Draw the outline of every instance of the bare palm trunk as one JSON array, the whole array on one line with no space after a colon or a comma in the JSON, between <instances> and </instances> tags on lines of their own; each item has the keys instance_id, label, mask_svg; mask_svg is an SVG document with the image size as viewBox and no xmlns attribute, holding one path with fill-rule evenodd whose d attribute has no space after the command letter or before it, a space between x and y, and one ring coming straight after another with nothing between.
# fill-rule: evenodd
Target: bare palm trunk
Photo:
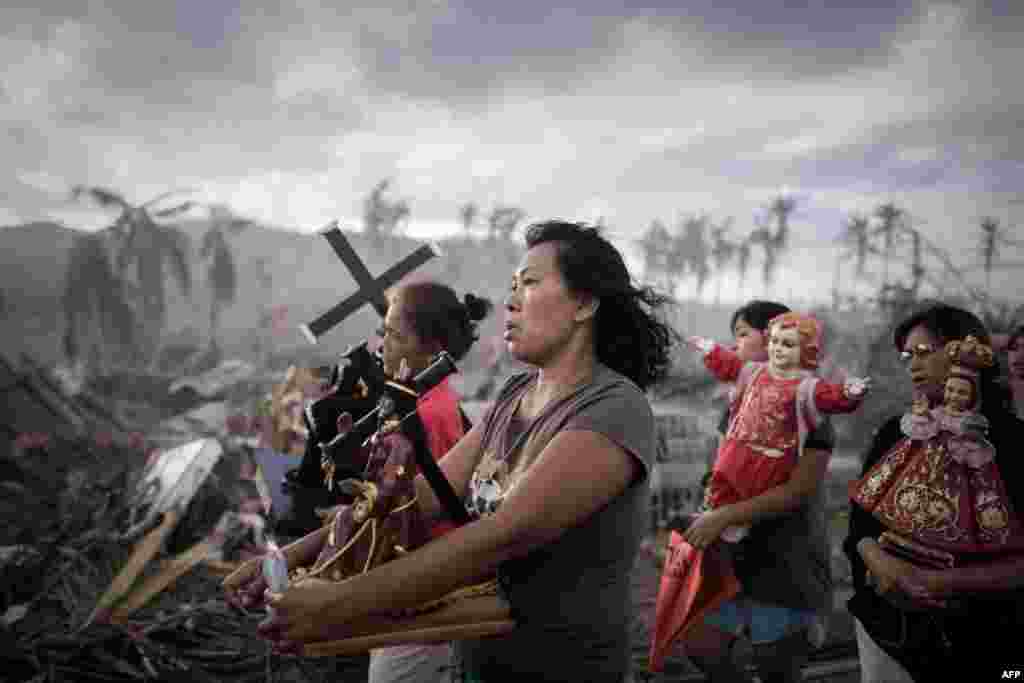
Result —
<instances>
[{"instance_id":1,"label":"bare palm trunk","mask_svg":"<svg viewBox=\"0 0 1024 683\"><path fill-rule=\"evenodd\" d=\"M220 307L217 301L213 301L211 304L209 318L209 333L211 346L218 346L219 327Z\"/></svg>"},{"instance_id":2,"label":"bare palm trunk","mask_svg":"<svg viewBox=\"0 0 1024 683\"><path fill-rule=\"evenodd\" d=\"M888 291L889 283L889 258L890 249L886 248L885 252L883 255L883 290Z\"/></svg>"},{"instance_id":3,"label":"bare palm trunk","mask_svg":"<svg viewBox=\"0 0 1024 683\"><path fill-rule=\"evenodd\" d=\"M837 255L834 269L833 286L833 306L832 304L833 311L838 311L841 298L840 288L841 274L841 259L839 255Z\"/></svg>"}]
</instances>

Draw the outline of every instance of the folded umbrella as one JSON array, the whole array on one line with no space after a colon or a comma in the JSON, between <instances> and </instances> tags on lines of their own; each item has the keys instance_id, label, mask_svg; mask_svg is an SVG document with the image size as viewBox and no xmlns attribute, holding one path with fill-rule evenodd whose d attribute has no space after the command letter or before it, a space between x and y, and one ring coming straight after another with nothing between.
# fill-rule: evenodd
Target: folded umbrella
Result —
<instances>
[{"instance_id":1,"label":"folded umbrella","mask_svg":"<svg viewBox=\"0 0 1024 683\"><path fill-rule=\"evenodd\" d=\"M661 672L665 657L671 644L697 623L708 613L739 593L741 586L733 571L732 565L726 554L715 544L704 550L694 548L678 531L671 531L667 554L655 607L655 624L649 658L649 669L653 672Z\"/></svg>"}]
</instances>

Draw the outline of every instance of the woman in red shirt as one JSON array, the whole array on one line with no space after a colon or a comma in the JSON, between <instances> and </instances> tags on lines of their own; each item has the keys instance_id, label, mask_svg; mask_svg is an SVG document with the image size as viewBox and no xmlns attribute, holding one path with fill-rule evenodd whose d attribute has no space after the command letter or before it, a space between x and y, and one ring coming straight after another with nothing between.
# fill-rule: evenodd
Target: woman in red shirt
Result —
<instances>
[{"instance_id":1,"label":"woman in red shirt","mask_svg":"<svg viewBox=\"0 0 1024 683\"><path fill-rule=\"evenodd\" d=\"M450 287L434 282L417 282L397 287L389 297L389 307L381 329L383 370L390 377L413 376L427 367L438 352L447 351L457 363L464 357L478 337L476 324L490 312L492 303L468 293L461 302ZM371 651L368 683L423 682L443 681L450 663L451 653L449 644L433 645L405 645ZM469 427L459 406L459 398L447 378L418 399L417 410L429 450L436 460L440 460L464 435ZM436 538L452 528L450 523L441 520L432 527L431 535Z\"/></svg>"}]
</instances>

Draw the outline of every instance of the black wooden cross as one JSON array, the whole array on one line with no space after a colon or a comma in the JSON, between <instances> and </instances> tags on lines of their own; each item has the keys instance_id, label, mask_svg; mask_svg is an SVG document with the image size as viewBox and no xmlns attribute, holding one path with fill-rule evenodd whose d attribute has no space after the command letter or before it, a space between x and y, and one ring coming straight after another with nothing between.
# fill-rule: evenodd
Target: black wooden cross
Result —
<instances>
[{"instance_id":1,"label":"black wooden cross","mask_svg":"<svg viewBox=\"0 0 1024 683\"><path fill-rule=\"evenodd\" d=\"M355 252L335 221L321 231L358 284L359 290L307 325L301 325L300 329L306 338L314 344L326 333L364 305L370 303L382 318L386 315L387 303L384 292L407 274L441 253L439 248L434 245L424 245L391 267L379 277L375 279Z\"/></svg>"}]
</instances>

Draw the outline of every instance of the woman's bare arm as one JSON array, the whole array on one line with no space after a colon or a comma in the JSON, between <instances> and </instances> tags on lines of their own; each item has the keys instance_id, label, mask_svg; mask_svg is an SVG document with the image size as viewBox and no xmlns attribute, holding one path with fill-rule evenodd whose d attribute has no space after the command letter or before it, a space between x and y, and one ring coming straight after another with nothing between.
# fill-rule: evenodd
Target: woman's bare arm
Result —
<instances>
[{"instance_id":1,"label":"woman's bare arm","mask_svg":"<svg viewBox=\"0 0 1024 683\"><path fill-rule=\"evenodd\" d=\"M494 571L505 561L547 544L600 510L630 485L640 467L635 459L602 435L587 431L568 431L555 436L532 467L509 494L495 515L461 526L406 555L337 584L309 584L307 596L299 582L284 595L282 604L290 614L285 628L290 640L303 641L324 633L325 625L346 623L361 616L414 606L438 597Z\"/></svg>"}]
</instances>

